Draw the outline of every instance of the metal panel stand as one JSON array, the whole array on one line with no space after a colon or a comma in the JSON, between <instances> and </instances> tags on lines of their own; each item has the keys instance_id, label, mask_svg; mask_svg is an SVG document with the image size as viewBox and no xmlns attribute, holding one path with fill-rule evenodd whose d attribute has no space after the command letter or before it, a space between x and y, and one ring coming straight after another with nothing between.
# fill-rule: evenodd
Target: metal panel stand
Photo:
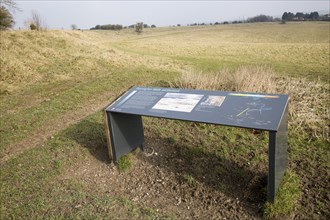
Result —
<instances>
[{"instance_id":1,"label":"metal panel stand","mask_svg":"<svg viewBox=\"0 0 330 220\"><path fill-rule=\"evenodd\" d=\"M268 154L269 158L268 184L268 193L267 197L268 201L273 202L279 186L283 177L285 170L287 166L287 156L288 134L288 108L287 105L283 114L278 131L277 132L273 131L269 131L269 150Z\"/></svg>"},{"instance_id":2,"label":"metal panel stand","mask_svg":"<svg viewBox=\"0 0 330 220\"><path fill-rule=\"evenodd\" d=\"M242 93L219 91L213 91L170 88L158 88L138 87L134 86L115 101L105 108L108 146L110 158L116 163L124 155L139 147L143 150L144 140L142 116L172 119L221 125L269 131L269 138L268 191L267 200L273 202L287 166L288 128L288 95L282 94L272 94Z\"/></svg>"},{"instance_id":3,"label":"metal panel stand","mask_svg":"<svg viewBox=\"0 0 330 220\"><path fill-rule=\"evenodd\" d=\"M142 118L140 115L124 114L109 112L107 112L108 127L110 135L111 150L109 148L109 154L115 163L118 163L118 159L123 155L127 154L138 147L140 147L143 151L144 141L144 136Z\"/></svg>"}]
</instances>

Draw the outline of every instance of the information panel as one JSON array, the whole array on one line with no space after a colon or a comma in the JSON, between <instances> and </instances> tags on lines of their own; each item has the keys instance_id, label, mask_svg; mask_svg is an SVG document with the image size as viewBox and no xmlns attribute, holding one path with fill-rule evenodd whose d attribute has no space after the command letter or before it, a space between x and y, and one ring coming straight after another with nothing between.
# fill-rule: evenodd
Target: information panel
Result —
<instances>
[{"instance_id":1,"label":"information panel","mask_svg":"<svg viewBox=\"0 0 330 220\"><path fill-rule=\"evenodd\" d=\"M277 131L287 105L288 99L287 95L274 94L244 93L198 90L163 88L133 87L112 104L107 107L106 111L164 118L184 120L196 122L200 122L223 125L272 131Z\"/></svg>"},{"instance_id":2,"label":"information panel","mask_svg":"<svg viewBox=\"0 0 330 220\"><path fill-rule=\"evenodd\" d=\"M268 166L268 186L267 195L268 201L274 201L275 196L287 166L288 112L288 95L233 92L212 91L181 89L159 88L133 87L104 110L106 114L107 138L110 158L116 163L124 155L139 147L144 150L144 140L143 121L141 116L147 116L172 119L239 127L264 130L269 131Z\"/></svg>"}]
</instances>

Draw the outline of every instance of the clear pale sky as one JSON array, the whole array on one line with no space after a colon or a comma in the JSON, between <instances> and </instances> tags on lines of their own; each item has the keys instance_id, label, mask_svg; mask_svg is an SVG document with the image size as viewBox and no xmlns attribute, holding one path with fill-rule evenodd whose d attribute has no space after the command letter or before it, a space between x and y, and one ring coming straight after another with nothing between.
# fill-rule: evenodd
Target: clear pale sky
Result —
<instances>
[{"instance_id":1,"label":"clear pale sky","mask_svg":"<svg viewBox=\"0 0 330 220\"><path fill-rule=\"evenodd\" d=\"M30 18L33 10L37 11L50 29L70 29L71 24L75 24L82 29L88 29L98 24L121 24L125 26L141 22L151 25L162 26L174 25L179 24L184 25L197 22L219 22L243 19L262 14L279 17L287 10L294 13L299 12L325 11L329 13L329 0L317 1L298 1L294 0L280 1L274 0L260 1L184 1L150 1L94 1L80 0L70 1L58 0L54 1L44 0L35 1L15 0L21 11L15 11L14 16L16 23L15 28L24 27L24 22Z\"/></svg>"}]
</instances>

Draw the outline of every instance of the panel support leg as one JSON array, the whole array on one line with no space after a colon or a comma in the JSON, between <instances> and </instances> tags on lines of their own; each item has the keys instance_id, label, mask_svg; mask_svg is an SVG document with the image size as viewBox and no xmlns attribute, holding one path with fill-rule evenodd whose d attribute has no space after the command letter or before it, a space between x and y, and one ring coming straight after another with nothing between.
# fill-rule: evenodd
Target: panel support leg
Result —
<instances>
[{"instance_id":1,"label":"panel support leg","mask_svg":"<svg viewBox=\"0 0 330 220\"><path fill-rule=\"evenodd\" d=\"M108 140L108 147L110 159L117 163L121 156L127 154L138 147L140 147L143 151L144 141L144 133L143 128L142 117L139 115L124 114L120 113L106 112L106 116L108 133L110 140Z\"/></svg>"},{"instance_id":2,"label":"panel support leg","mask_svg":"<svg viewBox=\"0 0 330 220\"><path fill-rule=\"evenodd\" d=\"M277 191L282 179L286 169L287 165L287 157L288 135L288 107L286 107L278 130L277 132L273 131L269 131L269 150L268 154L269 158L268 184L268 192L267 199L269 202L273 202L275 198Z\"/></svg>"}]
</instances>

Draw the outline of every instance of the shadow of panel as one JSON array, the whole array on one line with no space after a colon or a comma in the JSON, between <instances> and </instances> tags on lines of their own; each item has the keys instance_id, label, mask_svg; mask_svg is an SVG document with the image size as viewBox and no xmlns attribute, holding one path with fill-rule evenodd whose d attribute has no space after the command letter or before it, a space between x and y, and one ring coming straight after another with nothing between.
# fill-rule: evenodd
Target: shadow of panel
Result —
<instances>
[{"instance_id":1,"label":"shadow of panel","mask_svg":"<svg viewBox=\"0 0 330 220\"><path fill-rule=\"evenodd\" d=\"M88 149L91 154L97 159L102 162L106 163L110 163L107 146L106 136L105 131L105 125L101 123L96 122L89 119L84 119L75 125L65 132L64 136L76 142L82 146Z\"/></svg>"},{"instance_id":2,"label":"shadow of panel","mask_svg":"<svg viewBox=\"0 0 330 220\"><path fill-rule=\"evenodd\" d=\"M238 198L242 201L251 202L255 204L264 203L266 200L267 173L250 169L249 167L240 165L234 161L226 159L212 152L208 152L200 148L186 145L183 143L173 143L173 141L159 137L146 137L146 143L145 147L147 151L151 148L157 152L161 152L162 157L148 157L141 155L140 158L156 166L167 169L171 172L176 174L178 181L184 181L183 176L188 175L199 182L205 184L215 190L218 190L235 199Z\"/></svg>"},{"instance_id":3,"label":"shadow of panel","mask_svg":"<svg viewBox=\"0 0 330 220\"><path fill-rule=\"evenodd\" d=\"M204 184L215 192L220 192L234 199L238 199L243 202L246 209L256 214L256 216L260 216L260 210L254 208L265 203L266 199L267 173L264 171L254 170L247 166L242 166L242 163L223 157L219 154L213 152L209 152L201 147L191 146L182 141L176 142L171 139L162 137L151 129L147 130L145 140L145 147L146 151L153 149L157 152L160 152L161 156L153 157L148 157L142 153L138 153L137 157L141 160L161 169L165 169L175 174L178 182L183 183L187 181L183 176L188 175L200 183ZM70 128L64 135L68 138L73 140L89 150L92 155L100 161L104 163L110 163L107 146L105 128L103 123L96 122L87 118Z\"/></svg>"}]
</instances>

